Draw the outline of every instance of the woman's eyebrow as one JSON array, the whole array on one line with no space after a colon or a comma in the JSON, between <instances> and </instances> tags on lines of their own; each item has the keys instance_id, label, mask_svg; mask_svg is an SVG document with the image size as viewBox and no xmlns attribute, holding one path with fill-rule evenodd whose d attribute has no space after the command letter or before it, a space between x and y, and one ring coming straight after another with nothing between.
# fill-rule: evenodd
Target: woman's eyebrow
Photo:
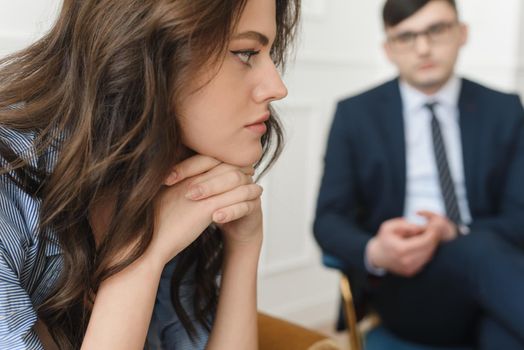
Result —
<instances>
[{"instance_id":1,"label":"woman's eyebrow","mask_svg":"<svg viewBox=\"0 0 524 350\"><path fill-rule=\"evenodd\" d=\"M266 46L268 45L269 41L268 37L263 34L259 32L253 31L247 31L234 35L232 39L232 40L247 39L252 39L258 41L261 45Z\"/></svg>"}]
</instances>

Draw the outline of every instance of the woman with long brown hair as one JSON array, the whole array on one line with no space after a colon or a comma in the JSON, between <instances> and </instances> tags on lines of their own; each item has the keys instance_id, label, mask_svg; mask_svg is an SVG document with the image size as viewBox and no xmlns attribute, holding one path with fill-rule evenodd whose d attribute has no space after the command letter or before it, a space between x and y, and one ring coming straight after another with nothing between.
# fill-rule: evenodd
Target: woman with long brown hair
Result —
<instances>
[{"instance_id":1,"label":"woman with long brown hair","mask_svg":"<svg viewBox=\"0 0 524 350\"><path fill-rule=\"evenodd\" d=\"M284 97L287 93L275 66L282 66L298 19L299 0L64 0L62 11L51 31L32 46L0 61L0 349L134 349L151 348L180 349L256 349L256 273L262 238L261 187L253 182L254 170L262 162L269 166L281 152L282 131L269 103Z\"/></svg>"}]
</instances>

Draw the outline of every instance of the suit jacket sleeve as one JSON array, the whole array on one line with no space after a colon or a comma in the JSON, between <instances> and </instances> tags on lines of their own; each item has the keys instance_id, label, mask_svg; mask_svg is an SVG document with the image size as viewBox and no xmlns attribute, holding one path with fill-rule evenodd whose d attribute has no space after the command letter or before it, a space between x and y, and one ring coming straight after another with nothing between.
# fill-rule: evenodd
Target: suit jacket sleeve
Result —
<instances>
[{"instance_id":1,"label":"suit jacket sleeve","mask_svg":"<svg viewBox=\"0 0 524 350\"><path fill-rule=\"evenodd\" d=\"M524 247L524 109L517 95L512 101L511 109L512 114L509 120L507 129L509 137L509 149L508 154L500 156L507 156L508 161L505 167L505 182L501 183L501 195L497 214L491 216L474 218L470 228L474 231L492 230L502 235L511 242Z\"/></svg>"},{"instance_id":2,"label":"suit jacket sleeve","mask_svg":"<svg viewBox=\"0 0 524 350\"><path fill-rule=\"evenodd\" d=\"M339 103L330 131L324 162L324 171L318 198L314 228L315 237L324 253L334 256L343 262L348 269L367 272L364 262L365 247L372 236L372 232L367 232L358 226L356 220L357 212L359 208L355 168L354 145L356 140L353 136L356 131L351 122L351 113L346 105Z\"/></svg>"}]
</instances>

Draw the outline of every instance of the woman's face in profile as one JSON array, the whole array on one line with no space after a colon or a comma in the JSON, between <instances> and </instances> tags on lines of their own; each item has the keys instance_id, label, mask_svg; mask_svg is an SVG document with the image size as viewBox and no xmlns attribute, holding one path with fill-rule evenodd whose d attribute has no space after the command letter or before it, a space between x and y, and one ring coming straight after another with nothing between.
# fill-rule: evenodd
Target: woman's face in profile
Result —
<instances>
[{"instance_id":1,"label":"woman's face in profile","mask_svg":"<svg viewBox=\"0 0 524 350\"><path fill-rule=\"evenodd\" d=\"M270 56L270 50L276 34L275 1L263 0L249 0L233 33L227 49L226 55L217 73L216 67L204 69L195 80L196 87L210 80L204 87L184 98L178 108L183 141L185 145L200 154L211 156L224 162L240 166L254 165L260 158L262 153L261 138L266 131L265 121L269 118L269 103L287 96L287 91Z\"/></svg>"}]
</instances>

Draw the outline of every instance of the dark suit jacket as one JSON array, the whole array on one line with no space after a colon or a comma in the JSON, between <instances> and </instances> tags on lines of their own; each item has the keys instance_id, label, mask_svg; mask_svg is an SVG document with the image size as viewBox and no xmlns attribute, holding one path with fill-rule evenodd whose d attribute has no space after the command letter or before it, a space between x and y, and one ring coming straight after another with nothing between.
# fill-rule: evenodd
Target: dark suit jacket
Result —
<instances>
[{"instance_id":1,"label":"dark suit jacket","mask_svg":"<svg viewBox=\"0 0 524 350\"><path fill-rule=\"evenodd\" d=\"M315 237L323 251L340 259L346 264L348 271L365 272L364 252L367 242L378 230L383 221L403 215L406 183L405 145L402 106L398 78L366 92L339 102L331 128L325 158L325 167L318 199L314 229ZM493 230L515 244L524 245L524 111L518 96L495 91L464 79L459 99L460 125L467 197L472 217L471 234L484 229Z\"/></svg>"}]
</instances>

